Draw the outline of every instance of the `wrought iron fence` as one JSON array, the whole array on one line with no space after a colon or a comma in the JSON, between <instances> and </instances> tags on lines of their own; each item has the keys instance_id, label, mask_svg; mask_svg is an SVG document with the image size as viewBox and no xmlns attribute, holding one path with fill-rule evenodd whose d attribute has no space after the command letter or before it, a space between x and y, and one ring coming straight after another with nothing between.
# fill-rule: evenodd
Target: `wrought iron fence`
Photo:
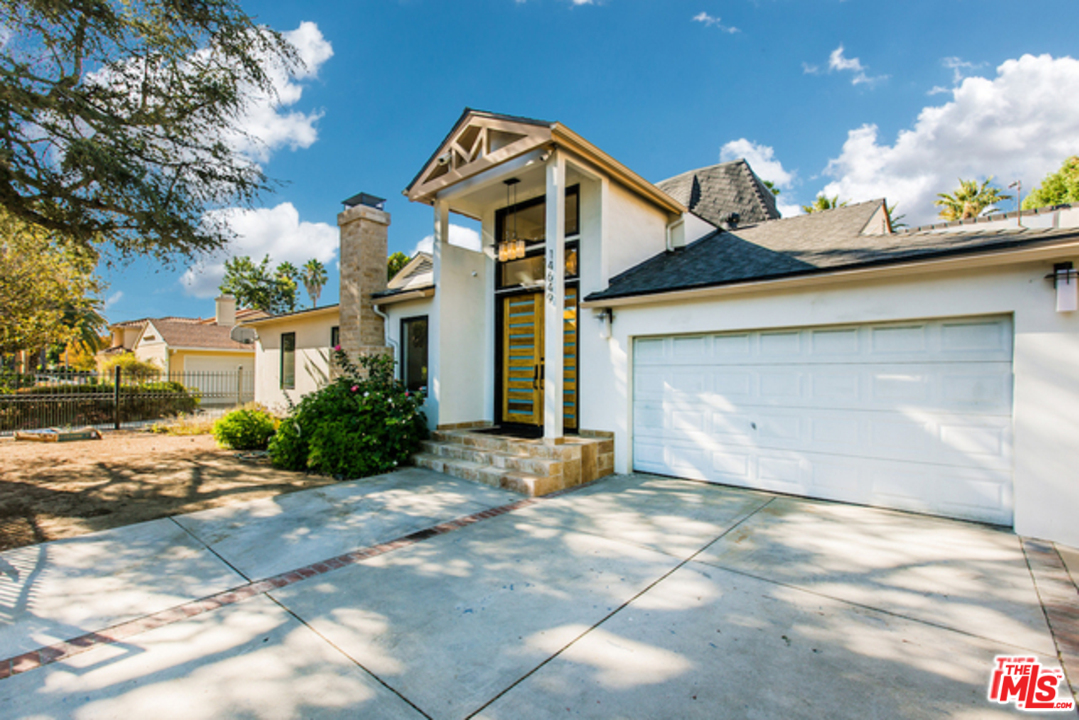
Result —
<instances>
[{"instance_id":1,"label":"wrought iron fence","mask_svg":"<svg viewBox=\"0 0 1079 720\"><path fill-rule=\"evenodd\" d=\"M225 409L254 400L254 377L251 371L192 372L152 375L126 375L117 368L108 372L49 371L27 374L0 372L0 435L9 435L17 431L45 429L52 427L123 427L186 413Z\"/></svg>"}]
</instances>

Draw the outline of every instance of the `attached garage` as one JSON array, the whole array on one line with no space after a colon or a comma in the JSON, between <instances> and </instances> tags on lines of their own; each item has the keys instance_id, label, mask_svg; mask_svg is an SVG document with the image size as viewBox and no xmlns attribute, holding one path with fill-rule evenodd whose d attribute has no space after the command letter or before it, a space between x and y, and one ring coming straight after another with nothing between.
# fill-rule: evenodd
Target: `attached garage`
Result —
<instances>
[{"instance_id":1,"label":"attached garage","mask_svg":"<svg viewBox=\"0 0 1079 720\"><path fill-rule=\"evenodd\" d=\"M1009 525L1013 522L1013 374L1013 323L1010 315L637 338L633 343L632 460L635 470L766 490Z\"/></svg>"}]
</instances>

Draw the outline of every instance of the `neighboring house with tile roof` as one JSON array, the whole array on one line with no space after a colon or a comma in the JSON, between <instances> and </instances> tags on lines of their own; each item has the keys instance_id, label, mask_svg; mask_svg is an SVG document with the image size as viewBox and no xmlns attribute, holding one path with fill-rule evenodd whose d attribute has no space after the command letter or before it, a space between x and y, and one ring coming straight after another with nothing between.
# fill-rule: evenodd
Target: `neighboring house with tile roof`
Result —
<instances>
[{"instance_id":1,"label":"neighboring house with tile roof","mask_svg":"<svg viewBox=\"0 0 1079 720\"><path fill-rule=\"evenodd\" d=\"M242 378L245 373L248 379L238 381L253 388L255 346L234 341L230 331L240 322L267 316L266 312L253 309L236 310L235 299L230 296L221 296L215 300L215 316L207 318L191 318L171 316L123 321L111 325L112 345L98 353L99 365L118 355L130 353L140 360L154 363L161 369L163 375L202 390L208 396L212 394L228 395L227 387L235 387L235 381L227 379L235 374Z\"/></svg>"},{"instance_id":2,"label":"neighboring house with tile roof","mask_svg":"<svg viewBox=\"0 0 1079 720\"><path fill-rule=\"evenodd\" d=\"M425 410L432 429L491 427L494 434L542 435L553 464L542 477L519 475L512 486L537 495L574 484L582 477L560 452L581 437L611 434L614 457L598 473L635 471L999 524L1027 535L1078 546L1079 467L1079 294L1079 206L892 232L882 199L792 218L780 218L770 192L744 161L708 166L654 184L562 124L466 109L403 193L411 201L432 206L434 242L430 260L415 257L410 275L385 282L389 215L378 197L355 196L340 215L342 304L333 312L345 352L393 352L402 381L427 390ZM510 461L480 452L465 456L435 442L417 462L464 477L506 477L479 464ZM450 216L454 213L480 223L480 251L450 243ZM263 344L278 342L289 317L252 322ZM272 361L256 369L280 383Z\"/></svg>"}]
</instances>

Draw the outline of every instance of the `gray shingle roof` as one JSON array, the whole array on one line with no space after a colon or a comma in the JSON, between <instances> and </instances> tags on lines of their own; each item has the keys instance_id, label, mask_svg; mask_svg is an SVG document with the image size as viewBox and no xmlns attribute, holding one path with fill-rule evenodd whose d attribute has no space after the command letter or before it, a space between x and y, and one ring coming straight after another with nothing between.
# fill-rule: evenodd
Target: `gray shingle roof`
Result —
<instances>
[{"instance_id":1,"label":"gray shingle roof","mask_svg":"<svg viewBox=\"0 0 1079 720\"><path fill-rule=\"evenodd\" d=\"M606 290L590 294L585 300L591 301L825 272L835 270L1005 249L1079 236L1079 229L1011 229L964 233L930 232L879 234L868 232L865 225L879 212L883 201L877 200L827 211L767 222L730 231L717 231L681 249L657 255L613 278Z\"/></svg>"},{"instance_id":2,"label":"gray shingle roof","mask_svg":"<svg viewBox=\"0 0 1079 720\"><path fill-rule=\"evenodd\" d=\"M690 171L657 183L657 187L684 205L696 215L718 227L726 222L731 212L739 213L741 224L751 224L779 218L774 196L752 170L744 159Z\"/></svg>"}]
</instances>

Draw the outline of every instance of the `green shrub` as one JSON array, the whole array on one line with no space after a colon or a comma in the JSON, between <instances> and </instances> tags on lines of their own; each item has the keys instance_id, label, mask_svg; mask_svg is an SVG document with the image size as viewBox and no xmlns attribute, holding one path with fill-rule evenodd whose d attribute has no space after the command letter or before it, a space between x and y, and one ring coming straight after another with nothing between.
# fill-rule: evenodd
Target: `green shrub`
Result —
<instances>
[{"instance_id":1,"label":"green shrub","mask_svg":"<svg viewBox=\"0 0 1079 720\"><path fill-rule=\"evenodd\" d=\"M217 443L222 446L238 450L265 450L276 430L277 419L267 411L256 407L243 407L227 414L214 423L212 432Z\"/></svg>"},{"instance_id":2,"label":"green shrub","mask_svg":"<svg viewBox=\"0 0 1079 720\"><path fill-rule=\"evenodd\" d=\"M366 356L359 359L366 376L336 347L333 359L342 374L325 387L304 397L281 424L269 447L270 457L275 466L295 470L306 470L346 478L363 477L389 471L407 461L427 435L426 419L421 410L422 397L408 392L402 384L393 378L393 360L383 356Z\"/></svg>"}]
</instances>

